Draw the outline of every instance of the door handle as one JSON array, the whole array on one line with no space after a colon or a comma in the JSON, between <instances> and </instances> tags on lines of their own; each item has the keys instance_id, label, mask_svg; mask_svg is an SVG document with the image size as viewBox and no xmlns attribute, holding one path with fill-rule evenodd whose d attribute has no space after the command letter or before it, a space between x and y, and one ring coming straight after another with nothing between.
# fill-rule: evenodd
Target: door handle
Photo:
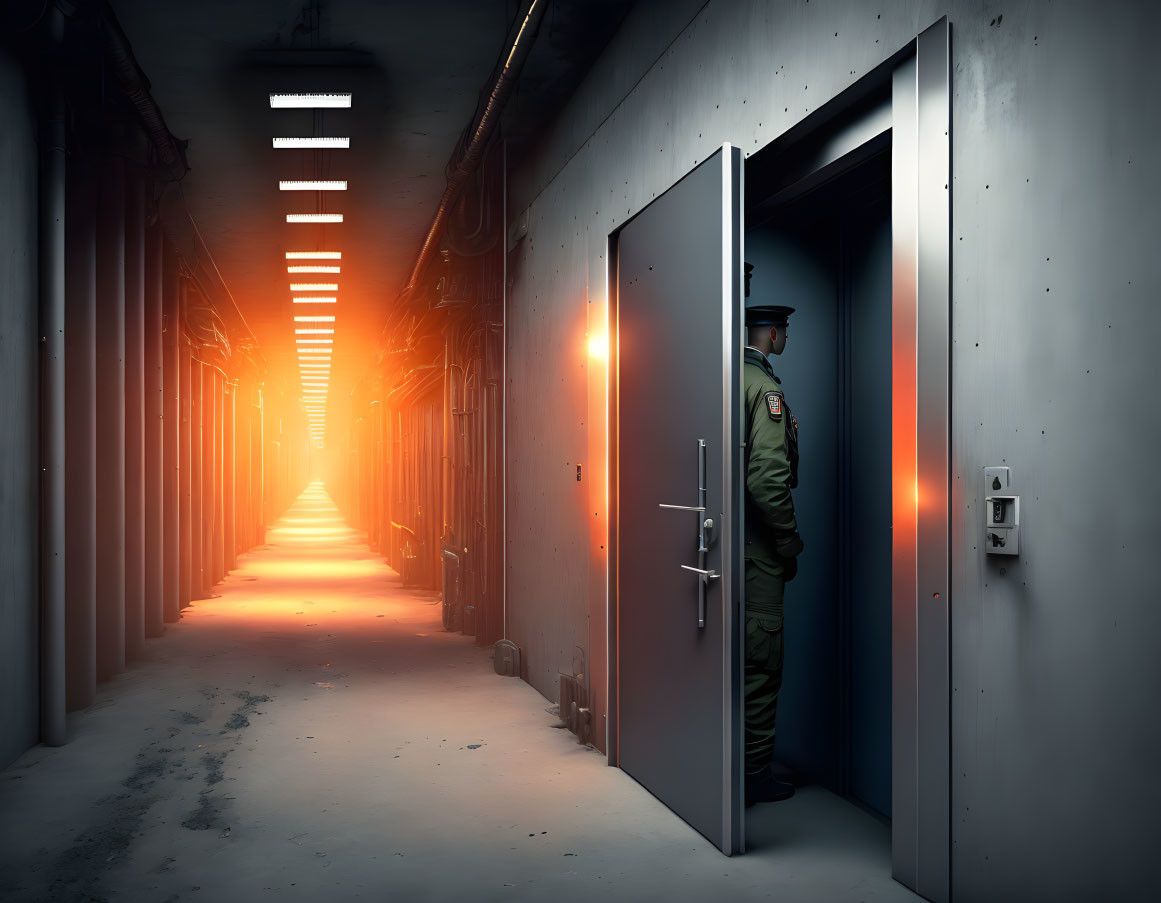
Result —
<instances>
[{"instance_id":1,"label":"door handle","mask_svg":"<svg viewBox=\"0 0 1161 903\"><path fill-rule=\"evenodd\" d=\"M717 572L711 569L708 570L687 565L680 565L681 568L691 572L696 573L702 576L703 580L708 580L720 578L721 575Z\"/></svg>"},{"instance_id":2,"label":"door handle","mask_svg":"<svg viewBox=\"0 0 1161 903\"><path fill-rule=\"evenodd\" d=\"M680 565L682 569L698 574L700 578L698 585L698 628L705 628L706 589L710 580L718 579L721 575L715 571L704 568L708 551L708 532L713 529L714 523L711 518L703 518L707 502L707 488L706 440L698 439L698 505L693 506L666 504L658 504L663 509L695 512L698 516L697 550L698 566Z\"/></svg>"},{"instance_id":3,"label":"door handle","mask_svg":"<svg viewBox=\"0 0 1161 903\"><path fill-rule=\"evenodd\" d=\"M721 574L711 569L707 569L686 565L680 565L682 569L698 574L700 578L698 582L698 628L705 628L706 591L709 581L720 578ZM699 561L704 559L704 549L699 555Z\"/></svg>"}]
</instances>

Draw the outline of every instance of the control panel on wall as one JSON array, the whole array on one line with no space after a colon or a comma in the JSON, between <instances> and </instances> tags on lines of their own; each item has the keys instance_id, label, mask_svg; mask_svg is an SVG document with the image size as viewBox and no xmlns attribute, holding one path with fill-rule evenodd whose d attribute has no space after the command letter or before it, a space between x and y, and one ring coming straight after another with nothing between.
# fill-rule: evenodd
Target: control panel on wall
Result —
<instances>
[{"instance_id":1,"label":"control panel on wall","mask_svg":"<svg viewBox=\"0 0 1161 903\"><path fill-rule=\"evenodd\" d=\"M984 467L984 546L987 554L1015 556L1019 554L1019 495L1011 494L1010 483L1010 467Z\"/></svg>"}]
</instances>

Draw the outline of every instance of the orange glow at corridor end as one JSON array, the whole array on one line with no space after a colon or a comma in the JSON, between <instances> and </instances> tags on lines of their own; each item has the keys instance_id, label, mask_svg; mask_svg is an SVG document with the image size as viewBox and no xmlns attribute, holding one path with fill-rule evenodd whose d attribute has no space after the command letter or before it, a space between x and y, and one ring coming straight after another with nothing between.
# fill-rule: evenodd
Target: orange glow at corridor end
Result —
<instances>
[{"instance_id":1,"label":"orange glow at corridor end","mask_svg":"<svg viewBox=\"0 0 1161 903\"><path fill-rule=\"evenodd\" d=\"M220 585L221 597L202 601L182 614L187 617L212 619L217 622L260 623L270 628L346 630L362 632L379 630L394 619L415 617L414 603L375 592L351 593L351 585L371 586L384 579L387 586L400 579L366 544L364 535L347 524L321 483L310 483L292 507L268 529L272 550L239 556L238 569Z\"/></svg>"}]
</instances>

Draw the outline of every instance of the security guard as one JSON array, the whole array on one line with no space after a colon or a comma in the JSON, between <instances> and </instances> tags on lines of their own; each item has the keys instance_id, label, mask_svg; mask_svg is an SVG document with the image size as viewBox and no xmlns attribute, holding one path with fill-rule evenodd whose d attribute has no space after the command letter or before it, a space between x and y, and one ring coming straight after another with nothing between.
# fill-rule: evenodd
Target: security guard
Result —
<instances>
[{"instance_id":1,"label":"security guard","mask_svg":"<svg viewBox=\"0 0 1161 903\"><path fill-rule=\"evenodd\" d=\"M775 779L770 769L774 742L777 699L781 684L783 660L783 599L785 583L794 578L803 543L798 533L791 491L797 484L798 452L798 425L787 404L779 378L774 373L768 355L780 355L785 348L788 319L794 308L779 306L754 306L746 308L747 345L744 351L744 383L746 443L745 638L745 733L746 805L789 798L794 792L793 785ZM751 264L746 263L746 293L748 297Z\"/></svg>"}]
</instances>

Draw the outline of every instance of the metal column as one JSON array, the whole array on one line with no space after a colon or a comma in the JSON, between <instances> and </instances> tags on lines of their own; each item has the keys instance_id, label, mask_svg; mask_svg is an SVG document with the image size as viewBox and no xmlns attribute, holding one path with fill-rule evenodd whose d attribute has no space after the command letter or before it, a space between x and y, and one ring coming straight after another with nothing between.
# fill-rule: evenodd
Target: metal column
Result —
<instances>
[{"instance_id":1,"label":"metal column","mask_svg":"<svg viewBox=\"0 0 1161 903\"><path fill-rule=\"evenodd\" d=\"M97 680L105 680L124 669L125 662L125 231L125 188L124 161L116 153L107 154L99 187L99 224L97 232L97 299L95 320L97 393L96 446L97 577L96 622Z\"/></svg>"},{"instance_id":2,"label":"metal column","mask_svg":"<svg viewBox=\"0 0 1161 903\"><path fill-rule=\"evenodd\" d=\"M162 235L161 244L162 279L161 292L162 315L161 326L163 408L162 412L163 550L162 610L164 622L176 622L180 617L182 577L181 540L182 519L181 484L185 472L180 455L182 428L182 363L178 339L179 286L174 255Z\"/></svg>"},{"instance_id":3,"label":"metal column","mask_svg":"<svg viewBox=\"0 0 1161 903\"><path fill-rule=\"evenodd\" d=\"M143 651L145 631L144 596L145 584L144 365L144 305L145 278L144 227L144 185L141 176L135 173L127 177L125 228L125 567L125 642L127 659L139 658Z\"/></svg>"},{"instance_id":4,"label":"metal column","mask_svg":"<svg viewBox=\"0 0 1161 903\"><path fill-rule=\"evenodd\" d=\"M71 711L89 706L94 699L96 680L96 491L96 407L97 403L95 351L97 188L99 170L90 161L74 154L67 181L66 365L66 624L67 708Z\"/></svg>"},{"instance_id":5,"label":"metal column","mask_svg":"<svg viewBox=\"0 0 1161 903\"><path fill-rule=\"evenodd\" d=\"M226 567L225 561L226 555L225 500L226 496L225 457L226 408L228 401L226 393L226 380L220 372L215 371L215 411L214 434L215 478L214 497L215 511L214 550L214 584L224 578Z\"/></svg>"},{"instance_id":6,"label":"metal column","mask_svg":"<svg viewBox=\"0 0 1161 903\"><path fill-rule=\"evenodd\" d=\"M202 420L201 511L202 539L201 598L207 598L215 581L214 535L216 518L216 509L214 497L216 466L214 450L214 430L216 419L217 394L216 389L216 373L212 367L203 363L201 367L202 375Z\"/></svg>"},{"instance_id":7,"label":"metal column","mask_svg":"<svg viewBox=\"0 0 1161 903\"><path fill-rule=\"evenodd\" d=\"M194 558L193 472L194 406L193 366L189 345L181 335L179 317L173 322L174 340L178 347L179 367L179 402L180 408L178 462L178 486L180 531L179 536L179 609L188 605L193 598L195 565ZM178 302L180 307L187 285L184 280L180 283Z\"/></svg>"},{"instance_id":8,"label":"metal column","mask_svg":"<svg viewBox=\"0 0 1161 903\"><path fill-rule=\"evenodd\" d=\"M61 745L66 741L65 536L65 294L66 112L62 88L58 84L51 89L42 150L40 190L40 325L43 348L41 360L41 526L41 600L40 737L47 746ZM55 50L63 39L64 23L62 11L53 7L50 25Z\"/></svg>"},{"instance_id":9,"label":"metal column","mask_svg":"<svg viewBox=\"0 0 1161 903\"><path fill-rule=\"evenodd\" d=\"M167 530L163 506L163 421L165 401L163 373L162 325L163 285L164 275L162 231L158 224L146 231L146 252L144 310L144 487L145 531L144 608L144 628L146 637L160 637L164 631L164 555Z\"/></svg>"},{"instance_id":10,"label":"metal column","mask_svg":"<svg viewBox=\"0 0 1161 903\"><path fill-rule=\"evenodd\" d=\"M187 602L204 597L204 545L203 442L204 368L201 363L192 357L194 348L190 348L191 368L190 444L191 456L190 501L191 512L190 533L190 594Z\"/></svg>"},{"instance_id":11,"label":"metal column","mask_svg":"<svg viewBox=\"0 0 1161 903\"><path fill-rule=\"evenodd\" d=\"M231 386L225 399L224 418L225 427L223 436L224 450L223 458L224 536L224 550L223 575L234 568L237 551L236 546L236 446L236 407L237 386Z\"/></svg>"}]
</instances>

